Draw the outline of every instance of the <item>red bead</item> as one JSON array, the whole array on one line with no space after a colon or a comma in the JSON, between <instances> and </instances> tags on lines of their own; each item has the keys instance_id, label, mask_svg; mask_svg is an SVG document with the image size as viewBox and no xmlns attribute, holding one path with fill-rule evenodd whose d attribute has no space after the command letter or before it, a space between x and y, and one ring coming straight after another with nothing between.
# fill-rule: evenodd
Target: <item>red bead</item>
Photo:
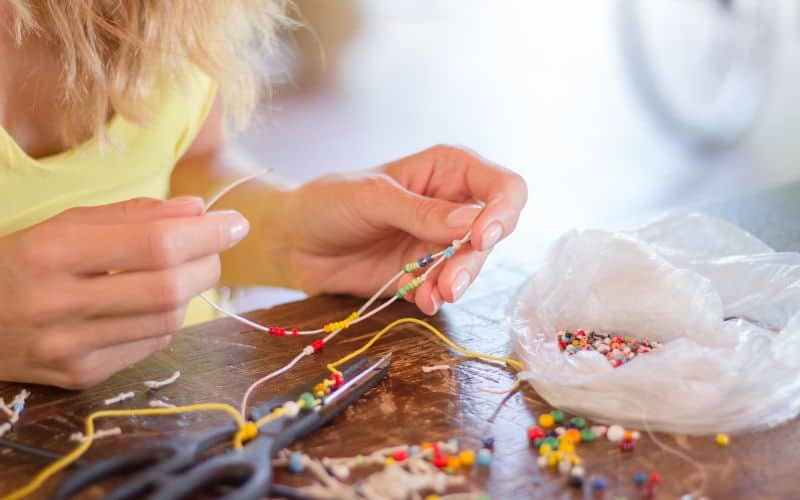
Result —
<instances>
[{"instance_id":1,"label":"red bead","mask_svg":"<svg viewBox=\"0 0 800 500\"><path fill-rule=\"evenodd\" d=\"M297 328L294 328L292 332L293 337L294 336L298 336L299 334L299 332Z\"/></svg>"},{"instance_id":2,"label":"red bead","mask_svg":"<svg viewBox=\"0 0 800 500\"><path fill-rule=\"evenodd\" d=\"M584 330L580 329L575 332L576 336L585 336L586 334L586 332Z\"/></svg>"},{"instance_id":3,"label":"red bead","mask_svg":"<svg viewBox=\"0 0 800 500\"><path fill-rule=\"evenodd\" d=\"M432 462L434 466L441 468L446 466L447 464L447 460L445 456L438 453L435 453Z\"/></svg>"},{"instance_id":4,"label":"red bead","mask_svg":"<svg viewBox=\"0 0 800 500\"><path fill-rule=\"evenodd\" d=\"M337 373L330 375L329 379L334 383L333 388L338 388L343 384L344 380L341 374L335 374Z\"/></svg>"},{"instance_id":5,"label":"red bead","mask_svg":"<svg viewBox=\"0 0 800 500\"><path fill-rule=\"evenodd\" d=\"M397 450L393 455L393 457L396 461L401 462L407 459L407 453L403 450Z\"/></svg>"},{"instance_id":6,"label":"red bead","mask_svg":"<svg viewBox=\"0 0 800 500\"><path fill-rule=\"evenodd\" d=\"M324 347L324 340L320 339L314 341L311 345L312 349L313 347L314 352L316 352L320 350Z\"/></svg>"},{"instance_id":7,"label":"red bead","mask_svg":"<svg viewBox=\"0 0 800 500\"><path fill-rule=\"evenodd\" d=\"M659 474L657 473L652 473L650 476L650 483L656 485L660 484L661 480L661 478Z\"/></svg>"},{"instance_id":8,"label":"red bead","mask_svg":"<svg viewBox=\"0 0 800 500\"><path fill-rule=\"evenodd\" d=\"M628 452L632 452L634 449L634 444L632 439L623 439L623 440L620 444L620 449L623 451Z\"/></svg>"},{"instance_id":9,"label":"red bead","mask_svg":"<svg viewBox=\"0 0 800 500\"><path fill-rule=\"evenodd\" d=\"M545 433L544 430L537 426L531 426L528 430L528 437L531 442L537 439L545 437Z\"/></svg>"}]
</instances>

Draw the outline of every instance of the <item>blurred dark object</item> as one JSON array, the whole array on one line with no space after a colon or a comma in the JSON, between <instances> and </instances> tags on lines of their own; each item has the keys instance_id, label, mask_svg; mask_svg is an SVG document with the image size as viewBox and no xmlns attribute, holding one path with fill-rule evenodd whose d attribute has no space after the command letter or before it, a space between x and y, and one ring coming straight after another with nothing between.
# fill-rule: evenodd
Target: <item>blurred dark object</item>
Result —
<instances>
[{"instance_id":1,"label":"blurred dark object","mask_svg":"<svg viewBox=\"0 0 800 500\"><path fill-rule=\"evenodd\" d=\"M618 31L627 68L637 92L652 115L670 130L691 144L705 149L722 149L730 147L741 141L756 124L761 108L770 90L770 77L777 45L778 5L776 0L619 0L617 4Z\"/></svg>"}]
</instances>

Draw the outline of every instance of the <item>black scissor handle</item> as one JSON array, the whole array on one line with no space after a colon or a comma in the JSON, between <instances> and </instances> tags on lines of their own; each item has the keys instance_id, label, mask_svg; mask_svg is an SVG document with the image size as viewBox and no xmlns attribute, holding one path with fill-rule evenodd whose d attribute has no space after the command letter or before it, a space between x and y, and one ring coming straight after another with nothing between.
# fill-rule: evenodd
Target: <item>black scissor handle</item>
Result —
<instances>
[{"instance_id":1,"label":"black scissor handle","mask_svg":"<svg viewBox=\"0 0 800 500\"><path fill-rule=\"evenodd\" d=\"M181 474L172 476L168 481L161 483L159 489L149 496L149 500L178 500L194 497L198 492L216 493L221 500L254 500L262 498L268 494L272 477L271 459L274 452L272 440L266 437L260 437L247 444L245 448L239 451L230 450L220 455L215 456Z\"/></svg>"},{"instance_id":2,"label":"black scissor handle","mask_svg":"<svg viewBox=\"0 0 800 500\"><path fill-rule=\"evenodd\" d=\"M110 478L125 474L131 476L125 483L103 497L109 500L126 500L132 498L140 498L156 487L164 477L194 464L202 453L214 446L228 440L236 430L235 426L227 425L204 434L171 439L98 461L81 469L63 481L53 495L54 500L65 500L73 497L88 487Z\"/></svg>"}]
</instances>

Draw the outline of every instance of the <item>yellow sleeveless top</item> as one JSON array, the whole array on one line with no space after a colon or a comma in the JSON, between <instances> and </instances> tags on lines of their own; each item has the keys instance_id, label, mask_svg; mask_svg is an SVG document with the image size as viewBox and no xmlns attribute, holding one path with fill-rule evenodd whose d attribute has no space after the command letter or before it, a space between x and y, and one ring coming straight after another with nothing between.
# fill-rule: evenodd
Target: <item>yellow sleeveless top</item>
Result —
<instances>
[{"instance_id":1,"label":"yellow sleeveless top","mask_svg":"<svg viewBox=\"0 0 800 500\"><path fill-rule=\"evenodd\" d=\"M71 207L101 205L139 197L165 198L169 196L169 183L173 168L197 136L214 101L216 86L212 79L195 67L191 67L179 83L159 84L148 103L150 120L146 126L136 125L119 116L113 117L107 128L114 144L101 144L94 139L60 154L39 159L29 157L0 126L0 237L43 221ZM187 324L212 319L214 314L212 309L195 300L190 304L187 314Z\"/></svg>"}]
</instances>

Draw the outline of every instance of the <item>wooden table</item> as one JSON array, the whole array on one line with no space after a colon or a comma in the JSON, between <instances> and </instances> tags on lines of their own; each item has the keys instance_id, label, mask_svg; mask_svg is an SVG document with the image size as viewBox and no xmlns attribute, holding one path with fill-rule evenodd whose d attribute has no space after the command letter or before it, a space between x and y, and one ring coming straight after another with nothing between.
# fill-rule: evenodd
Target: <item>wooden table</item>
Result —
<instances>
[{"instance_id":1,"label":"wooden table","mask_svg":"<svg viewBox=\"0 0 800 500\"><path fill-rule=\"evenodd\" d=\"M555 473L536 468L536 455L527 442L526 429L539 413L552 409L527 386L504 405L493 424L486 422L504 396L482 392L481 388L505 389L515 380L509 371L493 364L464 360L434 341L418 327L403 326L373 348L375 356L393 350L394 358L388 378L327 427L295 446L315 456L351 456L389 445L458 438L465 446L476 447L489 435L496 439L495 459L489 471L473 471L469 476L470 491L487 491L495 498L579 498L581 494L567 487L564 479ZM102 400L123 391L135 391L137 396L119 407L145 407L149 398L141 384L143 380L166 377L178 368L184 374L177 383L160 390L157 394L175 405L220 400L237 406L248 383L289 361L308 341L303 339L270 337L247 330L233 320L223 319L181 331L168 349L85 392L72 392L44 387L29 387L33 394L19 423L7 437L16 441L63 452L73 447L67 437L82 426L82 418L91 411L103 408ZM733 437L729 448L719 448L712 437L693 438L663 435L659 438L704 462L709 477L706 493L710 498L796 498L800 493L800 421L795 420L776 429ZM513 293L533 269L515 259L501 259L491 263L460 303L446 307L432 322L446 332L454 342L470 349L500 355L508 351L508 333L503 321L505 308ZM700 478L696 468L661 450L646 436L637 442L634 453L624 453L604 439L579 448L589 475L602 474L610 484L605 497L639 497L631 479L635 472L659 472L663 478L658 497L671 499L695 489ZM793 185L752 198L714 206L710 210L741 224L780 249L800 250L800 222L797 217L799 185ZM258 390L253 401L261 401L320 372L324 362L333 360L361 345L379 328L395 318L418 314L410 305L400 304L349 330L313 358L303 361L295 370ZM106 456L163 434L202 429L221 421L219 416L127 418L118 421L126 435L97 442L86 459ZM312 327L344 317L361 302L348 297L318 297L252 313L250 318L270 324ZM0 453L0 492L19 486L44 465L43 460L2 449ZM8 400L23 386L0 383L0 395ZM452 370L423 373L421 365L451 364ZM279 470L276 481L296 483L298 478ZM533 485L532 476L539 475L543 484ZM48 482L43 492L51 490L56 480Z\"/></svg>"}]
</instances>

